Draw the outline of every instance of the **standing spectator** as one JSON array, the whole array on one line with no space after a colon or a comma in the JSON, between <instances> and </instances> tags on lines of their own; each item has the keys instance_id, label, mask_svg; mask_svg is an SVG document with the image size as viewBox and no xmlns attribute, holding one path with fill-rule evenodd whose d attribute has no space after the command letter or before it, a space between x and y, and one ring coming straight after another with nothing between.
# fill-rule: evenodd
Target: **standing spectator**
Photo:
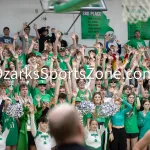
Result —
<instances>
[{"instance_id":1,"label":"standing spectator","mask_svg":"<svg viewBox=\"0 0 150 150\"><path fill-rule=\"evenodd\" d=\"M4 35L4 36L0 38L0 42L8 44L12 44L13 42L13 38L9 36L10 30L8 27L4 27L3 31Z\"/></svg>"},{"instance_id":2,"label":"standing spectator","mask_svg":"<svg viewBox=\"0 0 150 150\"><path fill-rule=\"evenodd\" d=\"M38 30L40 35L39 44L39 52L42 52L44 49L44 43L45 41L50 42L52 42L51 39L50 35L49 37L49 32L48 28L44 27L42 27L42 28Z\"/></svg>"},{"instance_id":3,"label":"standing spectator","mask_svg":"<svg viewBox=\"0 0 150 150\"><path fill-rule=\"evenodd\" d=\"M32 42L32 39L35 37L30 35L30 31L31 29L29 25L28 27L28 25L24 23L23 26L23 28L19 34L20 38L22 42L22 45L23 53L25 53L26 44L26 40L25 35L29 36L28 37L28 47L30 47ZM40 37L37 29L37 25L35 23L33 27L36 33L36 38L39 39Z\"/></svg>"},{"instance_id":4,"label":"standing spectator","mask_svg":"<svg viewBox=\"0 0 150 150\"><path fill-rule=\"evenodd\" d=\"M61 47L67 47L68 45L67 41L66 41L62 39L63 35L62 31L61 34L61 35L59 39L59 40L61 44Z\"/></svg>"},{"instance_id":5,"label":"standing spectator","mask_svg":"<svg viewBox=\"0 0 150 150\"><path fill-rule=\"evenodd\" d=\"M126 51L128 51L128 46L132 46L130 47L137 49L142 47L146 47L146 45L145 41L141 39L141 34L139 30L136 30L135 33L135 38L129 41L123 46ZM148 57L149 57L148 53L146 52L145 51L145 56Z\"/></svg>"}]
</instances>

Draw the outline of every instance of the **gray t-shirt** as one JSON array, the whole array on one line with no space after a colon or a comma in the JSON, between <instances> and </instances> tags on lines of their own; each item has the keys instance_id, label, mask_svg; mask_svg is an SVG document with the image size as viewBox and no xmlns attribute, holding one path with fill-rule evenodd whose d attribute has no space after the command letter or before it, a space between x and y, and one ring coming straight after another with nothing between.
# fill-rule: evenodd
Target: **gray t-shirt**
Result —
<instances>
[{"instance_id":1,"label":"gray t-shirt","mask_svg":"<svg viewBox=\"0 0 150 150\"><path fill-rule=\"evenodd\" d=\"M22 38L21 36L22 46L23 53L25 53L26 43L25 37L23 36ZM29 34L28 41L28 45L29 49L32 43L32 39L34 38L34 36L30 36Z\"/></svg>"}]
</instances>

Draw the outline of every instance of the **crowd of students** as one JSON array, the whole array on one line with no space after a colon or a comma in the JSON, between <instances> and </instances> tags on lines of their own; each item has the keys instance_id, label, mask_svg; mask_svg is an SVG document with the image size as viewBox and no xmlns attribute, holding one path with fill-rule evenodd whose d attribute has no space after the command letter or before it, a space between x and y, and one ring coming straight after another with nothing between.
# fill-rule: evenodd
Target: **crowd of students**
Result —
<instances>
[{"instance_id":1,"label":"crowd of students","mask_svg":"<svg viewBox=\"0 0 150 150\"><path fill-rule=\"evenodd\" d=\"M150 90L149 70L150 68L148 48L145 43L140 37L140 31L135 31L135 38L124 45L124 55L122 55L122 47L119 40L113 39L109 34L104 36L104 43L100 42L98 34L95 37L96 41L88 52L88 56L86 56L86 47L79 42L79 37L72 32L72 42L69 47L67 41L63 40L63 33L52 27L50 35L50 28L44 27L38 29L36 24L33 25L36 35L35 37L30 35L31 27L23 23L23 28L19 33L15 34L13 38L9 36L10 30L8 27L3 28L4 36L0 38L0 67L1 71L0 86L0 117L1 121L0 128L0 150L42 150L57 149L57 144L48 131L48 125L47 114L50 109L61 103L69 103L74 106L79 111L79 115L81 122L85 128L85 145L92 150L131 150L140 138L141 139L150 128L149 124L150 116ZM115 103L119 109L115 115L109 118L100 117L97 112L100 105L111 101ZM24 113L21 118L11 118L6 112L7 108L10 103L14 104L19 103L22 105ZM83 115L76 107L83 101L92 101L96 106L94 114ZM150 147L146 147L145 150L150 149Z\"/></svg>"}]
</instances>

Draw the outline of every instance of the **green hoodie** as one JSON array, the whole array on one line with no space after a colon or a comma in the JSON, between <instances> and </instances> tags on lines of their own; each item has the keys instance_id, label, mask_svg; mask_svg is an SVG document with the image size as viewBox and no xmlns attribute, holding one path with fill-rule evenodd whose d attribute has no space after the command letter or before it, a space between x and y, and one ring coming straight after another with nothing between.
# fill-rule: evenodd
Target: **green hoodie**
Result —
<instances>
[{"instance_id":1,"label":"green hoodie","mask_svg":"<svg viewBox=\"0 0 150 150\"><path fill-rule=\"evenodd\" d=\"M27 150L28 146L28 136L27 132L26 125L28 118L27 114L29 111L30 110L26 107L24 107L24 115L19 119L21 128L20 129L18 144L17 150ZM41 117L42 113L42 107L37 107L36 110L37 108L37 112L35 114L35 120L39 119Z\"/></svg>"}]
</instances>

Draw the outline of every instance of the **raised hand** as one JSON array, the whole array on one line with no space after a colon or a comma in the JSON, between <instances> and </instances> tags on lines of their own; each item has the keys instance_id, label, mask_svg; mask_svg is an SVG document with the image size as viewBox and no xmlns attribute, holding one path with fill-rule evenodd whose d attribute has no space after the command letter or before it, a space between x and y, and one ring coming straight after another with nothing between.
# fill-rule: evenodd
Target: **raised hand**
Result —
<instances>
[{"instance_id":1,"label":"raised hand","mask_svg":"<svg viewBox=\"0 0 150 150\"><path fill-rule=\"evenodd\" d=\"M18 38L18 34L15 34L14 36L14 40L16 40Z\"/></svg>"},{"instance_id":2,"label":"raised hand","mask_svg":"<svg viewBox=\"0 0 150 150\"><path fill-rule=\"evenodd\" d=\"M41 97L39 94L36 98L37 102L40 103Z\"/></svg>"},{"instance_id":3,"label":"raised hand","mask_svg":"<svg viewBox=\"0 0 150 150\"><path fill-rule=\"evenodd\" d=\"M76 38L75 33L73 31L71 38L75 40Z\"/></svg>"},{"instance_id":4,"label":"raised hand","mask_svg":"<svg viewBox=\"0 0 150 150\"><path fill-rule=\"evenodd\" d=\"M69 63L70 61L70 57L68 57L64 59L65 64L66 63Z\"/></svg>"},{"instance_id":5,"label":"raised hand","mask_svg":"<svg viewBox=\"0 0 150 150\"><path fill-rule=\"evenodd\" d=\"M32 105L30 105L29 110L31 114L34 114L34 106Z\"/></svg>"},{"instance_id":6,"label":"raised hand","mask_svg":"<svg viewBox=\"0 0 150 150\"><path fill-rule=\"evenodd\" d=\"M72 60L72 66L75 67L77 66L77 62L74 60Z\"/></svg>"},{"instance_id":7,"label":"raised hand","mask_svg":"<svg viewBox=\"0 0 150 150\"><path fill-rule=\"evenodd\" d=\"M28 35L26 33L24 36L26 40L27 42L28 40Z\"/></svg>"},{"instance_id":8,"label":"raised hand","mask_svg":"<svg viewBox=\"0 0 150 150\"><path fill-rule=\"evenodd\" d=\"M99 38L99 33L96 33L96 38Z\"/></svg>"},{"instance_id":9,"label":"raised hand","mask_svg":"<svg viewBox=\"0 0 150 150\"><path fill-rule=\"evenodd\" d=\"M103 58L106 59L107 59L108 55L107 54L103 54Z\"/></svg>"},{"instance_id":10,"label":"raised hand","mask_svg":"<svg viewBox=\"0 0 150 150\"><path fill-rule=\"evenodd\" d=\"M34 24L33 27L36 31L37 29L37 24Z\"/></svg>"},{"instance_id":11,"label":"raised hand","mask_svg":"<svg viewBox=\"0 0 150 150\"><path fill-rule=\"evenodd\" d=\"M47 47L48 45L47 39L44 43L44 46Z\"/></svg>"},{"instance_id":12,"label":"raised hand","mask_svg":"<svg viewBox=\"0 0 150 150\"><path fill-rule=\"evenodd\" d=\"M24 30L27 26L27 23L23 23L23 28Z\"/></svg>"},{"instance_id":13,"label":"raised hand","mask_svg":"<svg viewBox=\"0 0 150 150\"><path fill-rule=\"evenodd\" d=\"M56 31L56 38L59 39L61 35L60 31Z\"/></svg>"},{"instance_id":14,"label":"raised hand","mask_svg":"<svg viewBox=\"0 0 150 150\"><path fill-rule=\"evenodd\" d=\"M19 102L20 98L20 96L16 94L15 95L14 99L18 102Z\"/></svg>"},{"instance_id":15,"label":"raised hand","mask_svg":"<svg viewBox=\"0 0 150 150\"><path fill-rule=\"evenodd\" d=\"M134 92L137 97L138 95L138 88L135 88Z\"/></svg>"},{"instance_id":16,"label":"raised hand","mask_svg":"<svg viewBox=\"0 0 150 150\"><path fill-rule=\"evenodd\" d=\"M139 85L141 85L142 87L143 83L143 80L141 79L139 80L138 81Z\"/></svg>"}]
</instances>

